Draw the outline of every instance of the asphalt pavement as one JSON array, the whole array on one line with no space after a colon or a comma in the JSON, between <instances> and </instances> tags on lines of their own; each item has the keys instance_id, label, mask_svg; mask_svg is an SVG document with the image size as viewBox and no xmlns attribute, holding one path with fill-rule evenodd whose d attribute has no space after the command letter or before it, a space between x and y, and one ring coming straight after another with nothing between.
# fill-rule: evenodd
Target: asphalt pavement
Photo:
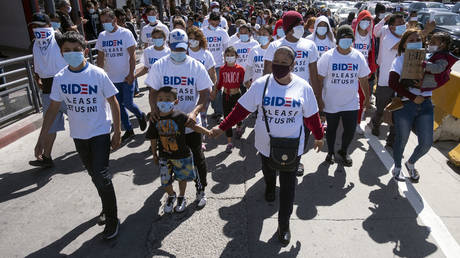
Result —
<instances>
[{"instance_id":1,"label":"asphalt pavement","mask_svg":"<svg viewBox=\"0 0 460 258\"><path fill-rule=\"evenodd\" d=\"M452 167L446 162L445 154L454 143L437 143L417 165L421 176L420 183L397 183L391 179L391 151L384 148L384 138L371 136L363 121L364 134L357 134L350 149L354 167L324 164L326 146L319 154L311 150L301 158L306 168L304 176L298 177L294 210L291 221L292 240L288 246L282 247L276 239L278 200L271 204L264 201L264 184L259 157L254 147L254 119L250 118L244 122L246 129L242 139L236 141L233 153L225 154L225 137L206 140L207 150L205 154L209 168L207 193L209 202L204 209L197 210L194 202L195 188L191 183L186 194L188 205L185 213L168 215L162 213L166 195L160 187L158 167L154 165L143 133L139 130L135 117L131 116L135 128L136 138L110 154L110 165L117 197L121 226L119 235L115 240L103 241L99 233L104 229L96 224L95 218L101 210L99 198L90 178L83 168L68 131L59 133L53 151L55 167L51 169L40 169L29 166L28 161L33 159L33 150L39 131L34 131L0 150L0 257L266 257L458 257L460 238L460 181L459 170ZM148 91L142 89L143 96L134 100L144 112L148 111ZM413 134L406 150L411 151L417 143ZM406 151L405 158L411 154Z\"/></svg>"}]
</instances>

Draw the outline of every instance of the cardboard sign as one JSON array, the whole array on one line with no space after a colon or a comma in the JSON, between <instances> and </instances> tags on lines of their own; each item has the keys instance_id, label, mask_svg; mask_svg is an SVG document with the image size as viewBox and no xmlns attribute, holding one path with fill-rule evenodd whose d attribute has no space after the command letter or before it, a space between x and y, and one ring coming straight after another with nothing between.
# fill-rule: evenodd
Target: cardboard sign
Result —
<instances>
[{"instance_id":1,"label":"cardboard sign","mask_svg":"<svg viewBox=\"0 0 460 258\"><path fill-rule=\"evenodd\" d=\"M426 52L424 49L406 49L404 58L403 69L401 79L414 79L418 80L423 79L424 71L424 69L421 64L421 61L425 60Z\"/></svg>"}]
</instances>

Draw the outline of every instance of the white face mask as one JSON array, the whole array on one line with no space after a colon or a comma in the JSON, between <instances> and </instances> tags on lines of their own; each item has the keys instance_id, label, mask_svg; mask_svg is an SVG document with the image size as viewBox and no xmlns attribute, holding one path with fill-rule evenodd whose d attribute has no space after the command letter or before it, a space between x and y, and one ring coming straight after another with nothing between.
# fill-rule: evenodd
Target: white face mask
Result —
<instances>
[{"instance_id":1,"label":"white face mask","mask_svg":"<svg viewBox=\"0 0 460 258\"><path fill-rule=\"evenodd\" d=\"M419 19L416 17L410 17L410 21L416 21Z\"/></svg>"},{"instance_id":2,"label":"white face mask","mask_svg":"<svg viewBox=\"0 0 460 258\"><path fill-rule=\"evenodd\" d=\"M235 63L236 59L236 57L234 56L228 56L225 58L226 62L231 63Z\"/></svg>"},{"instance_id":3,"label":"white face mask","mask_svg":"<svg viewBox=\"0 0 460 258\"><path fill-rule=\"evenodd\" d=\"M195 48L198 47L200 42L197 40L191 40L193 39L189 40L189 45L191 48Z\"/></svg>"},{"instance_id":4,"label":"white face mask","mask_svg":"<svg viewBox=\"0 0 460 258\"><path fill-rule=\"evenodd\" d=\"M301 25L299 25L295 27L294 26L293 31L294 31L293 36L298 39L299 39L303 36L304 32L304 27Z\"/></svg>"},{"instance_id":5,"label":"white face mask","mask_svg":"<svg viewBox=\"0 0 460 258\"><path fill-rule=\"evenodd\" d=\"M385 13L381 13L380 15L379 13L379 19L382 20L386 17Z\"/></svg>"},{"instance_id":6,"label":"white face mask","mask_svg":"<svg viewBox=\"0 0 460 258\"><path fill-rule=\"evenodd\" d=\"M213 12L217 13L221 10L218 8L213 8L212 10Z\"/></svg>"},{"instance_id":7,"label":"white face mask","mask_svg":"<svg viewBox=\"0 0 460 258\"><path fill-rule=\"evenodd\" d=\"M438 48L438 46L436 45L429 45L427 49L428 51L428 52L432 53L437 52Z\"/></svg>"}]
</instances>

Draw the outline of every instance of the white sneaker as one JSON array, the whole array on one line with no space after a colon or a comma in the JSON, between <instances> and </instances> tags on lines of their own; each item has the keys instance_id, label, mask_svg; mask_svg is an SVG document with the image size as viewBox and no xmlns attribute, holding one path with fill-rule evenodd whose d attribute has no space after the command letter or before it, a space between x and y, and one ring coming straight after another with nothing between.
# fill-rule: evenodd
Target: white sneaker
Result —
<instances>
[{"instance_id":1,"label":"white sneaker","mask_svg":"<svg viewBox=\"0 0 460 258\"><path fill-rule=\"evenodd\" d=\"M204 207L206 205L207 201L207 199L204 191L199 191L201 192L197 192L196 197L196 201L198 202L197 206L200 208Z\"/></svg>"},{"instance_id":2,"label":"white sneaker","mask_svg":"<svg viewBox=\"0 0 460 258\"><path fill-rule=\"evenodd\" d=\"M393 177L394 180L402 182L405 181L405 177L404 176L401 168L398 168L394 167L392 171Z\"/></svg>"},{"instance_id":3,"label":"white sneaker","mask_svg":"<svg viewBox=\"0 0 460 258\"><path fill-rule=\"evenodd\" d=\"M179 196L177 199L177 203L175 209L176 212L179 213L183 212L185 210L186 206L186 200L183 196Z\"/></svg>"},{"instance_id":4,"label":"white sneaker","mask_svg":"<svg viewBox=\"0 0 460 258\"><path fill-rule=\"evenodd\" d=\"M174 205L174 203L176 199L176 194L172 195L174 196L168 196L166 203L164 207L164 212L167 213L172 213Z\"/></svg>"}]
</instances>

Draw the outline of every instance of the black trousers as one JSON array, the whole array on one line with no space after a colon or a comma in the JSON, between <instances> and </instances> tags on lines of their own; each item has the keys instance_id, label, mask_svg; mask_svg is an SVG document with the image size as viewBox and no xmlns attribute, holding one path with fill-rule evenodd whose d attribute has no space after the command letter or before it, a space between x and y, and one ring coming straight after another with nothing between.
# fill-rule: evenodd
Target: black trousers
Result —
<instances>
[{"instance_id":1,"label":"black trousers","mask_svg":"<svg viewBox=\"0 0 460 258\"><path fill-rule=\"evenodd\" d=\"M343 111L336 113L325 113L327 122L327 127L326 136L328 148L328 153L334 153L334 148L336 137L336 132L339 125L340 119L342 119L342 123L344 130L342 136L342 145L341 150L346 152L354 136L357 124L358 114L358 109L353 111Z\"/></svg>"},{"instance_id":2,"label":"black trousers","mask_svg":"<svg viewBox=\"0 0 460 258\"><path fill-rule=\"evenodd\" d=\"M223 93L223 98L222 96L223 102L223 107L224 117L226 117L230 114L234 107L237 103L238 99L241 97L241 93L236 94L232 95L229 95L225 93ZM232 128L229 129L225 131L227 137L232 137L233 135L233 133ZM237 125L240 126L242 125L242 122L238 122Z\"/></svg>"},{"instance_id":3,"label":"black trousers","mask_svg":"<svg viewBox=\"0 0 460 258\"><path fill-rule=\"evenodd\" d=\"M389 87L387 87L377 86L376 93L375 92L376 100L376 110L371 120L373 127L380 127L382 120L384 109L391 101L391 100L395 95L395 94L394 90ZM390 126L389 131L388 140L389 138L391 142L394 138L395 132L394 126Z\"/></svg>"},{"instance_id":4,"label":"black trousers","mask_svg":"<svg viewBox=\"0 0 460 258\"><path fill-rule=\"evenodd\" d=\"M195 181L195 183L197 190L203 190L207 185L207 178L206 180L207 172L207 166L204 154L201 148L202 144L202 134L195 132L191 132L193 133L186 134L186 144L192 150L194 164L197 169L199 175Z\"/></svg>"},{"instance_id":5,"label":"black trousers","mask_svg":"<svg viewBox=\"0 0 460 258\"><path fill-rule=\"evenodd\" d=\"M89 139L74 139L75 146L81 160L88 172L97 190L102 202L102 208L107 220L117 220L117 208L115 192L111 179L111 175L108 168L110 149L110 134L104 134L102 135L95 136Z\"/></svg>"},{"instance_id":6,"label":"black trousers","mask_svg":"<svg viewBox=\"0 0 460 258\"><path fill-rule=\"evenodd\" d=\"M288 227L291 214L292 214L295 195L296 179L296 173L297 167L296 165L294 171L279 171L280 190L279 199L279 203L278 222L280 226L284 227ZM267 189L274 192L276 187L276 170L271 168L269 165L269 158L261 154L262 170ZM297 160L298 164L300 161L300 155Z\"/></svg>"}]
</instances>

